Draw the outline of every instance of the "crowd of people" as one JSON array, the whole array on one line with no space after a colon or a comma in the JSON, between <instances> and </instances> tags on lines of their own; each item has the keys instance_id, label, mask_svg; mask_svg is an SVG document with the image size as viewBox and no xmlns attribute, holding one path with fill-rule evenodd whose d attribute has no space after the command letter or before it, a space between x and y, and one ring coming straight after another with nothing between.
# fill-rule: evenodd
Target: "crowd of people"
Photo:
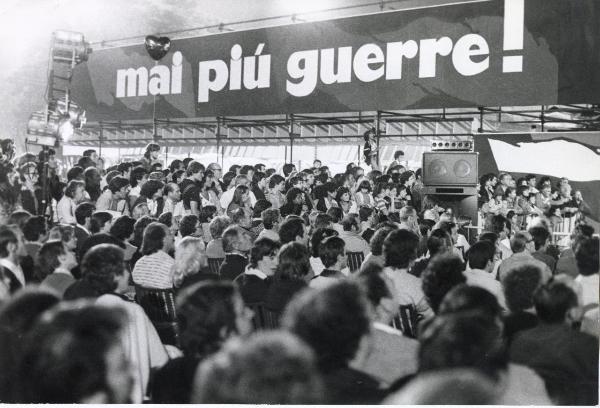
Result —
<instances>
[{"instance_id":1,"label":"crowd of people","mask_svg":"<svg viewBox=\"0 0 600 408\"><path fill-rule=\"evenodd\" d=\"M191 158L164 163L159 160L161 147L151 142L140 160L106 167L96 151L90 149L63 175L52 149L16 157L11 139L0 141L0 387L0 401L18 403L122 403L419 404L594 405L598 404L599 270L599 239L585 219L591 212L578 192L572 192L567 179L560 180L555 193L550 179L528 176L515 182L510 174L482 176L479 197L484 228L476 235L464 232L469 221L423 193L422 171L404 167L400 151L387 169L367 171L351 162L344 173L334 174L319 159L302 171L288 163L279 171L261 164L229 167L226 173L218 163L203 164ZM160 321L142 300L144 293L152 293L166 309L172 300L172 321ZM556 246L551 232L566 216L575 219L566 247Z\"/></svg>"}]
</instances>

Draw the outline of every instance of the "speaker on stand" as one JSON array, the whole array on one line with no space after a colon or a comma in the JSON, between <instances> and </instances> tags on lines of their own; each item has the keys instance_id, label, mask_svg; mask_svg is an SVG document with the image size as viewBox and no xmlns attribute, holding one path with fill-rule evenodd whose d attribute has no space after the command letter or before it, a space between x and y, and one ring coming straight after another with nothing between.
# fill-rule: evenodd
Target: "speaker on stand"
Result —
<instances>
[{"instance_id":1,"label":"speaker on stand","mask_svg":"<svg viewBox=\"0 0 600 408\"><path fill-rule=\"evenodd\" d=\"M439 151L423 153L422 169L424 186L423 191L424 195L433 196L440 206L451 209L456 217L462 216L469 217L472 221L472 225L476 227L478 220L477 195L478 171L478 153L461 151Z\"/></svg>"}]
</instances>

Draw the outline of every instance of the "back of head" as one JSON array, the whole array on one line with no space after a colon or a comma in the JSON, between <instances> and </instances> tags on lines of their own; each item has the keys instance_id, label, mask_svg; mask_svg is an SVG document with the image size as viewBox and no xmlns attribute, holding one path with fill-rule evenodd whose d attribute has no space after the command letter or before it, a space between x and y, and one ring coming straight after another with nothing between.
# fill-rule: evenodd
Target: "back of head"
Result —
<instances>
[{"instance_id":1,"label":"back of head","mask_svg":"<svg viewBox=\"0 0 600 408\"><path fill-rule=\"evenodd\" d=\"M523 311L533 307L533 295L535 291L542 283L542 272L538 266L530 263L526 263L510 269L502 281L503 288L507 306L511 312Z\"/></svg>"},{"instance_id":2,"label":"back of head","mask_svg":"<svg viewBox=\"0 0 600 408\"><path fill-rule=\"evenodd\" d=\"M217 351L232 334L237 333L235 300L237 295L236 289L231 282L206 281L197 283L182 290L177 297L177 316L179 324L181 347L187 357L204 357Z\"/></svg>"},{"instance_id":3,"label":"back of head","mask_svg":"<svg viewBox=\"0 0 600 408\"><path fill-rule=\"evenodd\" d=\"M479 370L495 379L501 370L506 368L508 361L506 351L501 334L501 327L487 315L473 310L436 316L419 334L419 339L421 346L419 350L419 372L436 371L442 369L460 368L467 367Z\"/></svg>"},{"instance_id":4,"label":"back of head","mask_svg":"<svg viewBox=\"0 0 600 408\"><path fill-rule=\"evenodd\" d=\"M578 305L577 297L574 291L564 283L560 282L551 281L540 287L535 291L533 299L536 312L540 320L545 323L552 324L564 323L570 310L574 308Z\"/></svg>"},{"instance_id":5,"label":"back of head","mask_svg":"<svg viewBox=\"0 0 600 408\"><path fill-rule=\"evenodd\" d=\"M527 243L529 242L529 238L525 233L521 232L517 232L510 240L510 246L513 253L520 253L525 251Z\"/></svg>"},{"instance_id":6,"label":"back of head","mask_svg":"<svg viewBox=\"0 0 600 408\"><path fill-rule=\"evenodd\" d=\"M117 287L117 282L116 278L124 275L124 254L122 249L112 244L101 244L93 247L84 255L81 264L82 278L94 287L99 295L113 292Z\"/></svg>"},{"instance_id":7,"label":"back of head","mask_svg":"<svg viewBox=\"0 0 600 408\"><path fill-rule=\"evenodd\" d=\"M346 231L352 231L353 228L357 230L359 229L359 222L358 215L356 214L348 214L342 219L341 224L345 232Z\"/></svg>"},{"instance_id":8,"label":"back of head","mask_svg":"<svg viewBox=\"0 0 600 408\"><path fill-rule=\"evenodd\" d=\"M392 294L383 276L382 267L376 264L371 263L363 264L363 265L356 276L358 282L364 290L365 294L373 309L377 308L384 298L392 298Z\"/></svg>"},{"instance_id":9,"label":"back of head","mask_svg":"<svg viewBox=\"0 0 600 408\"><path fill-rule=\"evenodd\" d=\"M165 225L158 222L152 222L144 230L142 247L141 251L143 255L149 255L153 254L158 251L163 249L165 239L167 235L167 229Z\"/></svg>"},{"instance_id":10,"label":"back of head","mask_svg":"<svg viewBox=\"0 0 600 408\"><path fill-rule=\"evenodd\" d=\"M453 247L452 243L452 239L450 235L445 231L441 229L434 229L431 233L427 239L427 248L431 257L443 252L447 251Z\"/></svg>"},{"instance_id":11,"label":"back of head","mask_svg":"<svg viewBox=\"0 0 600 408\"><path fill-rule=\"evenodd\" d=\"M398 228L394 225L387 225L385 226L381 226L377 228L375 233L371 239L370 243L370 247L372 255L379 256L383 255L383 248L384 242L390 232Z\"/></svg>"},{"instance_id":12,"label":"back of head","mask_svg":"<svg viewBox=\"0 0 600 408\"><path fill-rule=\"evenodd\" d=\"M39 236L44 236L47 232L47 226L46 219L42 216L32 216L26 221L22 229L24 236L27 241L36 241L41 237Z\"/></svg>"},{"instance_id":13,"label":"back of head","mask_svg":"<svg viewBox=\"0 0 600 408\"><path fill-rule=\"evenodd\" d=\"M36 265L36 275L39 280L42 281L49 275L53 273L56 268L60 266L60 261L58 258L66 253L65 245L63 244L62 240L52 240L44 243L37 254L35 265Z\"/></svg>"},{"instance_id":14,"label":"back of head","mask_svg":"<svg viewBox=\"0 0 600 408\"><path fill-rule=\"evenodd\" d=\"M535 245L535 249L537 250L544 246L547 242L550 237L550 233L547 228L540 226L535 226L528 229L528 231L531 235Z\"/></svg>"},{"instance_id":15,"label":"back of head","mask_svg":"<svg viewBox=\"0 0 600 408\"><path fill-rule=\"evenodd\" d=\"M471 269L485 269L489 262L493 262L495 251L495 246L491 242L487 241L478 241L470 247L467 253L468 264Z\"/></svg>"},{"instance_id":16,"label":"back of head","mask_svg":"<svg viewBox=\"0 0 600 408\"><path fill-rule=\"evenodd\" d=\"M340 255L343 256L345 252L345 245L344 240L336 236L332 236L334 237L329 237L320 242L318 251L319 257L323 263L325 268L329 268L336 264Z\"/></svg>"},{"instance_id":17,"label":"back of head","mask_svg":"<svg viewBox=\"0 0 600 408\"><path fill-rule=\"evenodd\" d=\"M575 255L578 269L580 274L584 276L590 276L594 274L598 274L600 266L599 263L599 250L600 240L596 237L581 240L576 248Z\"/></svg>"},{"instance_id":18,"label":"back of head","mask_svg":"<svg viewBox=\"0 0 600 408\"><path fill-rule=\"evenodd\" d=\"M322 402L323 389L320 377L316 369L312 350L290 333L279 331L258 332L242 342L235 340L228 342L221 351L203 362L198 368L194 383L192 399L192 403L217 404L313 404Z\"/></svg>"},{"instance_id":19,"label":"back of head","mask_svg":"<svg viewBox=\"0 0 600 408\"><path fill-rule=\"evenodd\" d=\"M312 234L310 243L311 245L311 257L319 257L319 248L320 244L325 238L339 235L337 231L332 229L333 228L329 228L323 227L325 228L317 228Z\"/></svg>"},{"instance_id":20,"label":"back of head","mask_svg":"<svg viewBox=\"0 0 600 408\"><path fill-rule=\"evenodd\" d=\"M357 284L347 281L338 281L320 290L310 291L305 291L291 301L286 310L283 317L283 326L298 336L310 346L315 352L319 368L324 372L346 367L358 350L361 340L369 331L370 326L365 296Z\"/></svg>"},{"instance_id":21,"label":"back of head","mask_svg":"<svg viewBox=\"0 0 600 408\"><path fill-rule=\"evenodd\" d=\"M305 233L305 228L304 223L302 219L296 218L287 219L280 225L279 232L280 240L282 244L285 244L294 241L299 237L304 237Z\"/></svg>"},{"instance_id":22,"label":"back of head","mask_svg":"<svg viewBox=\"0 0 600 408\"><path fill-rule=\"evenodd\" d=\"M400 390L386 399L382 404L399 405L492 405L501 404L500 396L494 383L477 371L464 368L457 368L421 374Z\"/></svg>"},{"instance_id":23,"label":"back of head","mask_svg":"<svg viewBox=\"0 0 600 408\"><path fill-rule=\"evenodd\" d=\"M385 259L385 265L395 268L402 269L408 268L411 262L416 258L419 239L415 233L404 229L390 232L388 236L385 239L383 245L383 252Z\"/></svg>"},{"instance_id":24,"label":"back of head","mask_svg":"<svg viewBox=\"0 0 600 408\"><path fill-rule=\"evenodd\" d=\"M236 225L231 225L225 229L222 235L223 244L223 248L226 253L230 253L234 251L238 246L242 237L241 236L242 232L240 227Z\"/></svg>"},{"instance_id":25,"label":"back of head","mask_svg":"<svg viewBox=\"0 0 600 408\"><path fill-rule=\"evenodd\" d=\"M430 261L422 276L422 288L428 302L433 311L437 313L440 304L448 292L454 287L466 281L464 274L463 276L464 265L460 258L453 254L448 253L435 256Z\"/></svg>"},{"instance_id":26,"label":"back of head","mask_svg":"<svg viewBox=\"0 0 600 408\"><path fill-rule=\"evenodd\" d=\"M461 284L454 287L446 294L439 307L439 315L456 313L466 311L474 311L487 316L491 319L499 319L501 315L502 310L495 295L483 288L464 284Z\"/></svg>"},{"instance_id":27,"label":"back of head","mask_svg":"<svg viewBox=\"0 0 600 408\"><path fill-rule=\"evenodd\" d=\"M119 338L124 324L119 310L93 305L92 303L78 302L76 303L65 303L52 310L45 313L26 338L22 357L16 376L20 392L20 402L31 403L83 403L94 397L106 403L127 403L131 394L132 380L121 371L127 363ZM121 362L118 371L108 362L113 360ZM127 380L115 383L111 377L118 376Z\"/></svg>"},{"instance_id":28,"label":"back of head","mask_svg":"<svg viewBox=\"0 0 600 408\"><path fill-rule=\"evenodd\" d=\"M304 279L310 272L310 263L308 250L305 245L295 242L290 242L286 244L283 244L278 255L278 265L275 274L275 279L280 280L297 280Z\"/></svg>"}]
</instances>

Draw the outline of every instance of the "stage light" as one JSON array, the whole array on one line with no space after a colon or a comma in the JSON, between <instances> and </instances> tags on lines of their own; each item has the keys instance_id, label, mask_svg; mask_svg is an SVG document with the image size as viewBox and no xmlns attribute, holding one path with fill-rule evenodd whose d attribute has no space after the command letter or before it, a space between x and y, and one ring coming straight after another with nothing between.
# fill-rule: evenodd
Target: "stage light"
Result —
<instances>
[{"instance_id":1,"label":"stage light","mask_svg":"<svg viewBox=\"0 0 600 408\"><path fill-rule=\"evenodd\" d=\"M58 30L53 33L52 54L53 58L64 59L74 59L74 62L77 64L88 59L88 55L92 52L92 49L86 41L82 33Z\"/></svg>"},{"instance_id":2,"label":"stage light","mask_svg":"<svg viewBox=\"0 0 600 408\"><path fill-rule=\"evenodd\" d=\"M57 133L61 142L68 142L73 135L74 133L74 128L73 124L68 117L64 117L60 122L57 129Z\"/></svg>"}]
</instances>

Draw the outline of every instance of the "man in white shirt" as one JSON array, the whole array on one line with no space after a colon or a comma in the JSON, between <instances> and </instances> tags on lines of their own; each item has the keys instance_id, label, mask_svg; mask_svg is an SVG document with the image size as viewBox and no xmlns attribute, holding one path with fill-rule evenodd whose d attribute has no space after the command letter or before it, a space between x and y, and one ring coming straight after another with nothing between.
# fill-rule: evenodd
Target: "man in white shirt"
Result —
<instances>
[{"instance_id":1,"label":"man in white shirt","mask_svg":"<svg viewBox=\"0 0 600 408\"><path fill-rule=\"evenodd\" d=\"M121 176L115 176L109 183L107 188L98 199L96 203L96 207L97 211L116 211L121 214L130 215L125 200L130 189L130 181Z\"/></svg>"},{"instance_id":2,"label":"man in white shirt","mask_svg":"<svg viewBox=\"0 0 600 408\"><path fill-rule=\"evenodd\" d=\"M538 267L542 272L544 276L544 281L546 281L553 275L549 268L545 263L534 258L527 249L527 243L531 241L531 237L526 233L518 232L511 238L510 243L511 249L513 253L510 257L501 261L498 270L498 275L501 282L504 279L510 270L525 263L532 264Z\"/></svg>"},{"instance_id":3,"label":"man in white shirt","mask_svg":"<svg viewBox=\"0 0 600 408\"><path fill-rule=\"evenodd\" d=\"M580 303L583 309L583 315L582 330L595 336L600 338L600 324L598 320L599 299L600 295L599 290L600 285L599 274L599 250L600 242L598 238L594 237L582 241L576 249L575 256L579 273L575 281L580 286L578 292Z\"/></svg>"},{"instance_id":4,"label":"man in white shirt","mask_svg":"<svg viewBox=\"0 0 600 408\"><path fill-rule=\"evenodd\" d=\"M483 288L495 295L501 307L506 308L506 304L503 291L502 286L494 277L493 271L494 267L494 259L495 249L494 244L488 241L480 241L471 246L469 251L467 268L464 273L467 280L467 285L476 286Z\"/></svg>"},{"instance_id":5,"label":"man in white shirt","mask_svg":"<svg viewBox=\"0 0 600 408\"><path fill-rule=\"evenodd\" d=\"M27 255L26 249L22 233L18 227L13 225L9 226L0 226L0 277L8 278L10 282L10 292L13 293L15 292L26 284L25 277L20 265L20 260Z\"/></svg>"}]
</instances>

